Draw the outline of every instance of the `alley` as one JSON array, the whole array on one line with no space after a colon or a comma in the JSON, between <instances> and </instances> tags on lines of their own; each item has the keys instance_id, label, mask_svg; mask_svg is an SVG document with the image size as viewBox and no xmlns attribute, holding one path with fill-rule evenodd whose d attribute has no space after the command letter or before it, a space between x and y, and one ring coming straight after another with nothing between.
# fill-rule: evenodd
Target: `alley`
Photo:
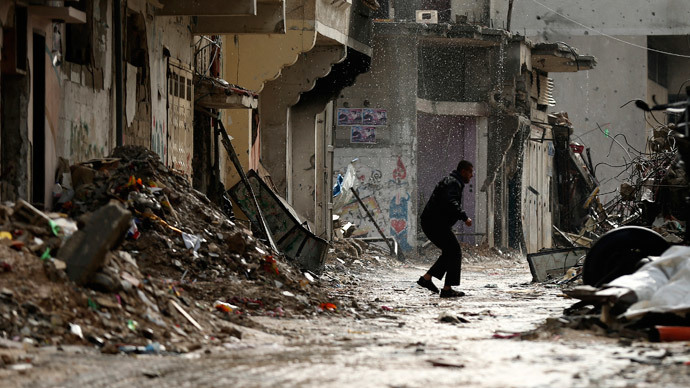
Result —
<instances>
[{"instance_id":1,"label":"alley","mask_svg":"<svg viewBox=\"0 0 690 388\"><path fill-rule=\"evenodd\" d=\"M480 261L467 266L462 280L468 297L452 301L442 300L415 286L413 281L426 263L394 265L392 270L378 268L345 277L360 280L342 282L331 281L327 289L331 298L342 305L337 312L290 318L254 317L266 333L256 332L249 338L180 355L106 356L95 350L66 346L62 352L49 347L35 350L31 373L0 370L3 386L50 386L61 387L94 386L122 387L137 386L243 386L301 386L441 387L462 386L485 387L623 387L687 386L690 379L681 361L690 357L684 346L626 342L589 332L566 332L558 334L543 330L523 334L523 338L493 338L532 331L550 318L557 318L572 301L563 298L560 288L530 283L531 277L524 261L517 259ZM444 314L463 318L459 323L442 322L438 318ZM336 279L344 274L332 271L329 276Z\"/></svg>"}]
</instances>

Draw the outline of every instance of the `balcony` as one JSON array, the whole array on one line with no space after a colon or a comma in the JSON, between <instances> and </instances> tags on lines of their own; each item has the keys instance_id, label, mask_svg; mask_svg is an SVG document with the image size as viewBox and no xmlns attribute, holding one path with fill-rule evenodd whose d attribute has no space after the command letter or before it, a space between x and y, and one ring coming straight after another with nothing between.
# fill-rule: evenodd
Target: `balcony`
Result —
<instances>
[{"instance_id":1,"label":"balcony","mask_svg":"<svg viewBox=\"0 0 690 388\"><path fill-rule=\"evenodd\" d=\"M257 0L163 0L158 0L163 7L156 13L160 16L239 16L243 15L252 16L257 15Z\"/></svg>"},{"instance_id":2,"label":"balcony","mask_svg":"<svg viewBox=\"0 0 690 388\"><path fill-rule=\"evenodd\" d=\"M228 15L216 13L209 15L197 14L192 26L193 33L198 34L210 35L233 34L284 34L286 25L285 0L258 0L253 14L242 14Z\"/></svg>"},{"instance_id":3,"label":"balcony","mask_svg":"<svg viewBox=\"0 0 690 388\"><path fill-rule=\"evenodd\" d=\"M582 55L578 54L577 50L563 43L541 43L534 45L532 52L532 66L537 69L547 72L574 72L593 69L596 65L596 61L595 57L588 55Z\"/></svg>"},{"instance_id":4,"label":"balcony","mask_svg":"<svg viewBox=\"0 0 690 388\"><path fill-rule=\"evenodd\" d=\"M157 12L157 16L192 16L192 33L199 35L248 34L285 34L285 0L158 0L160 8Z\"/></svg>"},{"instance_id":5,"label":"balcony","mask_svg":"<svg viewBox=\"0 0 690 388\"><path fill-rule=\"evenodd\" d=\"M42 5L33 5L29 6L30 17L55 21L60 21L69 24L81 24L86 23L87 19L85 13L73 7L58 7Z\"/></svg>"}]
</instances>

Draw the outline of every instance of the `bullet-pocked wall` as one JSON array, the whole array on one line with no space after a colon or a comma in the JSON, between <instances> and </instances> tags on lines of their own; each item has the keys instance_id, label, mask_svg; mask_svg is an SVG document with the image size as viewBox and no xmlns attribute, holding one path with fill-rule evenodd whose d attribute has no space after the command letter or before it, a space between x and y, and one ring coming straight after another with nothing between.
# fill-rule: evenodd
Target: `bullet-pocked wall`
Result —
<instances>
[{"instance_id":1,"label":"bullet-pocked wall","mask_svg":"<svg viewBox=\"0 0 690 388\"><path fill-rule=\"evenodd\" d=\"M86 14L88 21L84 24L73 24L62 26L61 39L64 50L64 61L54 66L54 72L59 75L60 100L59 113L59 122L56 133L58 146L57 155L66 159L73 163L106 156L115 144L113 117L114 110L113 103L113 77L112 0L96 0L91 2L83 2L79 6Z\"/></svg>"},{"instance_id":2,"label":"bullet-pocked wall","mask_svg":"<svg viewBox=\"0 0 690 388\"><path fill-rule=\"evenodd\" d=\"M633 99L648 99L653 94L660 94L655 84L648 84L648 54L646 49L648 36L677 36L684 40L690 32L690 2L667 0L650 1L644 0L613 0L605 2L594 0L569 1L565 0L527 0L513 2L511 29L538 41L556 42L561 41L578 48L581 53L594 55L598 62L596 69L587 72L555 74L551 76L555 82L554 97L558 104L551 111L568 110L570 119L574 125L574 140L591 147L595 165L604 161L596 170L597 176L602 183L602 193L617 191L623 177L616 177L622 169L607 167L624 165L629 158L625 150L614 144L610 155L611 137L623 133L632 148L645 151L646 124L642 113L631 105L620 109L623 104ZM501 23L507 19L507 1L492 0L492 20ZM606 137L602 132L608 131L610 137ZM597 124L603 128L598 131Z\"/></svg>"},{"instance_id":3,"label":"bullet-pocked wall","mask_svg":"<svg viewBox=\"0 0 690 388\"><path fill-rule=\"evenodd\" d=\"M113 23L113 0L95 0L68 4L82 12L63 22L33 14L34 8L17 3L2 2L0 16L4 30L11 29L14 37L20 29L23 43L18 53L14 47L3 59L2 98L3 112L17 112L15 120L12 115L3 114L3 138L14 139L3 143L3 199L25 198L50 207L59 157L72 164L108 155L115 146L115 109ZM168 63L171 57L186 65L191 75L192 51L188 19L173 18L161 21L155 17L156 7L144 0L131 0L123 10L123 49L125 65L124 94L126 136L123 144L139 144L155 149L166 163L167 115L168 111L167 84ZM189 130L191 134L192 95L184 91L189 103ZM11 59L22 58L21 69L10 69Z\"/></svg>"},{"instance_id":4,"label":"bullet-pocked wall","mask_svg":"<svg viewBox=\"0 0 690 388\"><path fill-rule=\"evenodd\" d=\"M415 36L375 36L372 47L373 51L371 72L360 75L353 86L343 90L336 102L334 119L335 133L334 173L344 175L350 162L355 159L356 179L355 188L386 234L395 237L402 250L409 250L416 246L417 223L416 198L416 126L417 54ZM353 201L340 210L342 218L356 225L355 236L378 237L378 233L357 202Z\"/></svg>"},{"instance_id":5,"label":"bullet-pocked wall","mask_svg":"<svg viewBox=\"0 0 690 388\"><path fill-rule=\"evenodd\" d=\"M51 206L51 194L58 157L63 155L66 149L85 149L71 140L77 136L65 136L63 128L67 120L64 115L63 96L72 93L66 82L85 84L89 82L94 85L104 73L89 73L89 77L78 68L65 72L61 66L68 61L77 61L80 52L67 45L64 38L69 24L60 23L34 14L33 8L23 3L3 2L0 6L0 20L3 26L3 36L14 40L14 44L8 46L3 54L2 63L2 145L2 200L13 200L23 198L47 206ZM78 140L84 142L94 138L93 133L86 130ZM99 9L98 17L104 17Z\"/></svg>"}]
</instances>

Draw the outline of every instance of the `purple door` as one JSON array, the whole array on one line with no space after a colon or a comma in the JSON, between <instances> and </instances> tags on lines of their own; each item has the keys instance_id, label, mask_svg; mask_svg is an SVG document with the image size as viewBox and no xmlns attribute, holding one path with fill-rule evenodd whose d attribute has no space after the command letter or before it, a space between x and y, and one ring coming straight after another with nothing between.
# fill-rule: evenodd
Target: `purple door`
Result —
<instances>
[{"instance_id":1,"label":"purple door","mask_svg":"<svg viewBox=\"0 0 690 388\"><path fill-rule=\"evenodd\" d=\"M470 161L476 166L476 118L467 116L445 115L437 115L417 112L418 173L418 214L420 215L437 183L457 167L458 162L463 159ZM463 195L463 206L469 217L475 219L475 191L478 183L474 179L466 186ZM457 223L456 228L461 236L459 241L475 244L475 226L467 227L462 223Z\"/></svg>"}]
</instances>

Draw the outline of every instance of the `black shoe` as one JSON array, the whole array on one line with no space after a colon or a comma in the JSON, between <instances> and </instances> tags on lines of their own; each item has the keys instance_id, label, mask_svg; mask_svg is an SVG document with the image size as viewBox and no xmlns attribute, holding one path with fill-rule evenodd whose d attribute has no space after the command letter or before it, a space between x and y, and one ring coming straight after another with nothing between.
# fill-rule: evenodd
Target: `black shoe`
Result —
<instances>
[{"instance_id":1,"label":"black shoe","mask_svg":"<svg viewBox=\"0 0 690 388\"><path fill-rule=\"evenodd\" d=\"M465 296L465 293L461 291L457 291L452 289L445 290L447 289L444 289L440 291L440 297L443 298L454 298L461 297Z\"/></svg>"},{"instance_id":2,"label":"black shoe","mask_svg":"<svg viewBox=\"0 0 690 388\"><path fill-rule=\"evenodd\" d=\"M420 277L418 281L417 280L417 284L433 292L434 293L438 293L439 289L435 286L432 280L427 280L423 278L425 277Z\"/></svg>"}]
</instances>

